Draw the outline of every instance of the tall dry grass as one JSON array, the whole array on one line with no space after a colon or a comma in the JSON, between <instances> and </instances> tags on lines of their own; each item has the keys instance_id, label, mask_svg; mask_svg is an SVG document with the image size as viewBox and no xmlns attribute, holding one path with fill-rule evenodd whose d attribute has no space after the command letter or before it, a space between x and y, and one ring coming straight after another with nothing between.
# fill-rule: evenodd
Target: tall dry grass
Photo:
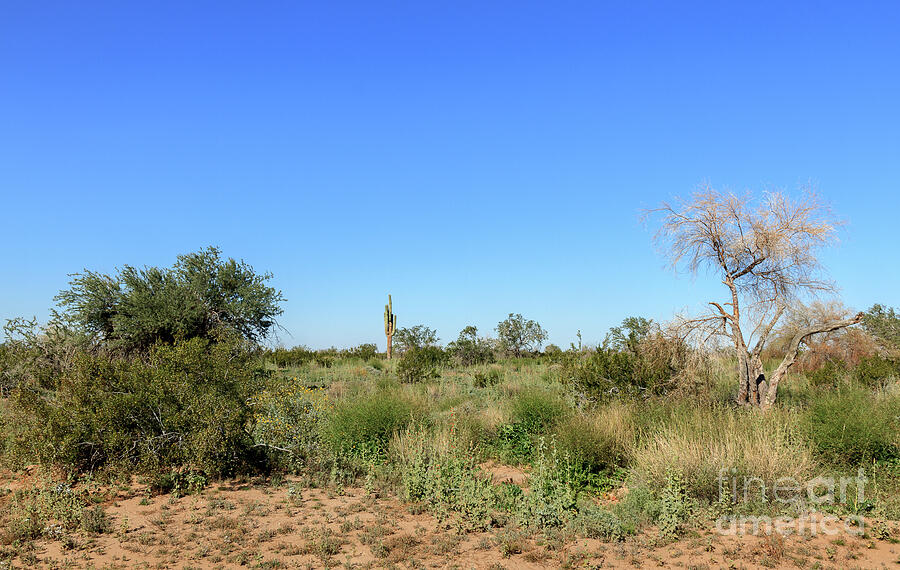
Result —
<instances>
[{"instance_id":1,"label":"tall dry grass","mask_svg":"<svg viewBox=\"0 0 900 570\"><path fill-rule=\"evenodd\" d=\"M627 465L638 442L638 407L634 402L620 401L611 401L594 410L574 414L563 420L557 427L553 435L558 449L580 463L590 471L598 473Z\"/></svg>"},{"instance_id":2,"label":"tall dry grass","mask_svg":"<svg viewBox=\"0 0 900 570\"><path fill-rule=\"evenodd\" d=\"M670 470L680 473L690 494L696 498L714 500L718 499L720 474L725 470L726 476L740 479L752 477L763 480L770 489L778 479L789 477L802 482L812 474L816 466L813 452L803 435L801 419L798 413L790 410L776 409L764 414L754 410L735 409L724 406L684 406L672 411L664 422L648 426L640 438L641 442L634 450L632 456L632 472L638 483L653 488L663 488Z\"/></svg>"}]
</instances>

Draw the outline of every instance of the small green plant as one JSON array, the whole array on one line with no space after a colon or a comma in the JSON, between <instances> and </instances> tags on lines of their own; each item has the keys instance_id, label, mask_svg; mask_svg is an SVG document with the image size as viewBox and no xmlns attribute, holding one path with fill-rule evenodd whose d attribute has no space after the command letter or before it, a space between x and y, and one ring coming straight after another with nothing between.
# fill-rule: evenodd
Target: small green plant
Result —
<instances>
[{"instance_id":1,"label":"small green plant","mask_svg":"<svg viewBox=\"0 0 900 570\"><path fill-rule=\"evenodd\" d=\"M30 540L45 535L51 538L59 538L67 531L73 530L83 525L85 514L89 509L89 497L77 492L69 484L46 481L27 490L16 491L12 496L7 507L8 516L6 522L6 527L0 534L4 542L13 542L17 540Z\"/></svg>"},{"instance_id":2,"label":"small green plant","mask_svg":"<svg viewBox=\"0 0 900 570\"><path fill-rule=\"evenodd\" d=\"M596 411L591 415L574 415L561 421L554 432L557 446L562 452L566 453L588 473L597 476L612 474L616 469L626 465L629 451L628 445L633 443L632 427L626 424L631 418L616 409L611 412L602 409L600 416Z\"/></svg>"},{"instance_id":3,"label":"small green plant","mask_svg":"<svg viewBox=\"0 0 900 570\"><path fill-rule=\"evenodd\" d=\"M615 541L624 539L628 532L618 515L606 509L591 505L585 509L581 509L572 522L572 528L575 533L586 538L592 538L610 541Z\"/></svg>"},{"instance_id":4,"label":"small green plant","mask_svg":"<svg viewBox=\"0 0 900 570\"><path fill-rule=\"evenodd\" d=\"M659 531L662 536L668 538L674 538L678 536L690 513L690 503L684 485L684 481L680 474L671 470L667 475L667 483L660 496L660 508L658 519Z\"/></svg>"},{"instance_id":5,"label":"small green plant","mask_svg":"<svg viewBox=\"0 0 900 570\"><path fill-rule=\"evenodd\" d=\"M499 384L502 379L502 372L500 368L493 367L485 371L478 371L474 373L474 385L478 388L485 388Z\"/></svg>"},{"instance_id":6,"label":"small green plant","mask_svg":"<svg viewBox=\"0 0 900 570\"><path fill-rule=\"evenodd\" d=\"M658 520L660 511L660 503L648 488L642 486L638 486L628 490L624 498L613 507L613 511L621 521L623 531L627 534L632 534L639 528L645 525L654 523Z\"/></svg>"},{"instance_id":7,"label":"small green plant","mask_svg":"<svg viewBox=\"0 0 900 570\"><path fill-rule=\"evenodd\" d=\"M439 520L446 521L455 516L457 526L467 530L485 530L492 521L491 512L495 506L495 493L488 476L477 467L474 453L458 449L451 444L451 448L438 448L420 431L407 430L403 437L405 448L405 456L401 469L401 481L405 499L425 505Z\"/></svg>"},{"instance_id":8,"label":"small green plant","mask_svg":"<svg viewBox=\"0 0 900 570\"><path fill-rule=\"evenodd\" d=\"M513 423L519 424L529 433L537 433L553 427L567 412L567 408L565 402L557 396L539 388L529 388L522 391L515 396L511 405L511 418Z\"/></svg>"},{"instance_id":9,"label":"small green plant","mask_svg":"<svg viewBox=\"0 0 900 570\"><path fill-rule=\"evenodd\" d=\"M534 441L531 433L522 423L513 423L499 425L496 442L496 450L501 459L510 463L520 463L529 461L534 452Z\"/></svg>"},{"instance_id":10,"label":"small green plant","mask_svg":"<svg viewBox=\"0 0 900 570\"><path fill-rule=\"evenodd\" d=\"M97 505L91 508L85 509L82 512L81 528L87 532L93 534L102 534L110 532L112 527L108 517L102 506Z\"/></svg>"},{"instance_id":11,"label":"small green plant","mask_svg":"<svg viewBox=\"0 0 900 570\"><path fill-rule=\"evenodd\" d=\"M208 485L208 480L205 474L201 472L193 470L178 470L155 475L151 481L151 490L156 493L161 494L169 493L176 497L198 494Z\"/></svg>"},{"instance_id":12,"label":"small green plant","mask_svg":"<svg viewBox=\"0 0 900 570\"><path fill-rule=\"evenodd\" d=\"M530 492L520 503L519 519L525 526L535 526L542 529L562 527L566 525L577 511L577 500L578 490L573 474L571 458L565 455L561 456L554 446L548 446L542 437L537 446L534 470L529 482Z\"/></svg>"},{"instance_id":13,"label":"small green plant","mask_svg":"<svg viewBox=\"0 0 900 570\"><path fill-rule=\"evenodd\" d=\"M500 553L503 558L508 558L513 555L522 553L525 542L525 534L520 530L507 528L498 533L495 538Z\"/></svg>"},{"instance_id":14,"label":"small green plant","mask_svg":"<svg viewBox=\"0 0 900 570\"><path fill-rule=\"evenodd\" d=\"M499 426L495 445L498 455L505 461L519 463L531 460L535 450L536 436L548 432L567 412L566 404L557 396L539 388L528 388L516 394L510 405L510 422Z\"/></svg>"}]
</instances>

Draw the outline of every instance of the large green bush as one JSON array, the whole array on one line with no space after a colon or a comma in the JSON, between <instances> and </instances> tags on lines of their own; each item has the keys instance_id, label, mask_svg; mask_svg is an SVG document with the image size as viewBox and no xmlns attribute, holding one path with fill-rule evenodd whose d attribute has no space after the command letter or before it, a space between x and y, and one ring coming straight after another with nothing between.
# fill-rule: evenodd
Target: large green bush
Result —
<instances>
[{"instance_id":1,"label":"large green bush","mask_svg":"<svg viewBox=\"0 0 900 570\"><path fill-rule=\"evenodd\" d=\"M289 349L285 348L277 348L265 353L265 357L274 364L277 368L298 367L315 360L317 356L317 352L304 346L298 346Z\"/></svg>"},{"instance_id":2,"label":"large green bush","mask_svg":"<svg viewBox=\"0 0 900 570\"><path fill-rule=\"evenodd\" d=\"M662 394L681 384L687 384L697 380L682 372L687 369L691 354L687 345L682 339L667 336L650 320L639 317L630 317L623 320L622 324L611 329L602 345L590 352L570 351L568 357L560 360L564 367L563 378L588 397L599 400L623 396L645 396Z\"/></svg>"},{"instance_id":3,"label":"large green bush","mask_svg":"<svg viewBox=\"0 0 900 570\"><path fill-rule=\"evenodd\" d=\"M687 365L688 349L682 341L654 334L635 342L632 348L622 350L608 347L601 347L586 355L565 362L564 378L581 392L595 399L607 399L624 396L645 396L665 393L677 385L681 373Z\"/></svg>"},{"instance_id":4,"label":"large green bush","mask_svg":"<svg viewBox=\"0 0 900 570\"><path fill-rule=\"evenodd\" d=\"M222 475L234 472L252 459L252 449L248 429L251 419L251 409L247 399L256 382L256 371L246 354L233 342L211 343L200 338L169 345L156 345L145 358L118 359L103 353L76 352L70 367L53 379L53 386L47 389L32 382L19 386L12 395L9 416L19 427L16 439L10 443L11 452L22 461L38 460L70 469L86 471L112 467L129 471L167 469L189 466L212 475Z\"/></svg>"},{"instance_id":5,"label":"large green bush","mask_svg":"<svg viewBox=\"0 0 900 570\"><path fill-rule=\"evenodd\" d=\"M320 436L321 429L333 406L323 388L310 388L304 385L295 377L281 380L273 380L252 398L255 420L252 434L255 444L267 448L270 452L274 464L296 471L306 467L315 467L323 458Z\"/></svg>"},{"instance_id":6,"label":"large green bush","mask_svg":"<svg viewBox=\"0 0 900 570\"><path fill-rule=\"evenodd\" d=\"M867 463L873 460L893 459L900 457L900 398L875 395L867 391L856 389L847 389L835 392L823 394L812 402L805 419L805 428L815 446L825 459L835 464L856 465Z\"/></svg>"},{"instance_id":7,"label":"large green bush","mask_svg":"<svg viewBox=\"0 0 900 570\"><path fill-rule=\"evenodd\" d=\"M56 299L61 307L63 320L74 327L91 333L106 344L129 352L146 350L153 344L197 337L210 339L219 338L222 332L235 333L252 342L265 338L275 325L275 318L283 313L280 304L285 300L280 292L265 284L272 277L270 273L257 274L249 264L231 259L223 260L219 249L210 247L204 250L180 256L172 268L126 266L114 276L88 271L73 276L69 289L60 292Z\"/></svg>"},{"instance_id":8,"label":"large green bush","mask_svg":"<svg viewBox=\"0 0 900 570\"><path fill-rule=\"evenodd\" d=\"M871 334L879 340L882 344L891 349L896 350L900 349L900 313L892 307L888 307L880 304L876 304L865 313L863 321L863 327Z\"/></svg>"}]
</instances>

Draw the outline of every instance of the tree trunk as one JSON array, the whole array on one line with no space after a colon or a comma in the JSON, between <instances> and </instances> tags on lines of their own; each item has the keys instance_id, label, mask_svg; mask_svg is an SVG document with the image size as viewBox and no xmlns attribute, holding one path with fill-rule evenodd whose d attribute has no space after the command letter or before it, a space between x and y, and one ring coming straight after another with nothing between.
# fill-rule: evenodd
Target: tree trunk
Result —
<instances>
[{"instance_id":1,"label":"tree trunk","mask_svg":"<svg viewBox=\"0 0 900 570\"><path fill-rule=\"evenodd\" d=\"M759 397L756 384L754 378L751 374L751 365L749 357L745 347L741 346L737 351L738 361L738 369L740 386L738 402L745 405L749 404L754 406L758 401Z\"/></svg>"},{"instance_id":2,"label":"tree trunk","mask_svg":"<svg viewBox=\"0 0 900 570\"><path fill-rule=\"evenodd\" d=\"M753 388L755 388L756 400L750 402L754 405L760 405L764 399L767 392L767 384L763 364L759 355L754 353L750 355L748 365L748 380Z\"/></svg>"}]
</instances>

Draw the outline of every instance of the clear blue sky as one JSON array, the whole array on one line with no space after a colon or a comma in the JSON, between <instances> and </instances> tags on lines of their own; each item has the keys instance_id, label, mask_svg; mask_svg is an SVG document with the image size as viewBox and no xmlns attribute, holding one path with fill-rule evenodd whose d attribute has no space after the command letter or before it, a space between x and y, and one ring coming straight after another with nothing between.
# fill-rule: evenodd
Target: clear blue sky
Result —
<instances>
[{"instance_id":1,"label":"clear blue sky","mask_svg":"<svg viewBox=\"0 0 900 570\"><path fill-rule=\"evenodd\" d=\"M43 319L68 274L86 268L111 272L120 265L170 265L177 255L212 244L274 275L286 298L282 342L318 347L383 341L382 310L389 291L401 326L428 323L448 342L468 323L487 333L510 311L542 322L554 343L566 346L580 327L592 343L628 314L667 319L680 308L697 306L719 290L713 278L676 276L665 269L638 217L639 209L691 191L702 181L737 188L788 188L811 179L849 225L825 260L847 303L863 309L877 302L900 306L897 231L900 209L900 4L893 2L324 2L4 2L0 12L0 224L0 318L31 314Z\"/></svg>"}]
</instances>

